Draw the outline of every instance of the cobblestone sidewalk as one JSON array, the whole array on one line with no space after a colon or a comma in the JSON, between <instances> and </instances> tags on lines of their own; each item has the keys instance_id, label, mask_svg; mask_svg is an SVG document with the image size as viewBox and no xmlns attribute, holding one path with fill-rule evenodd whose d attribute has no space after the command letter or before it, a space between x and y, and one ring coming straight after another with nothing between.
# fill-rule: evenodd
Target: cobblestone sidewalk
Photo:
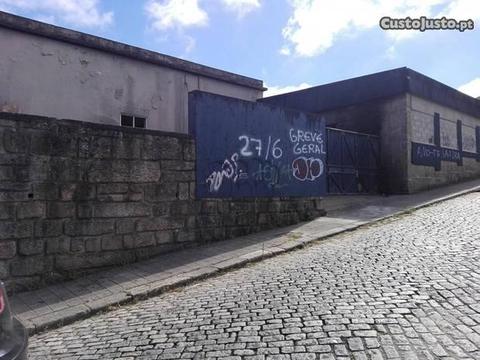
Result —
<instances>
[{"instance_id":1,"label":"cobblestone sidewalk","mask_svg":"<svg viewBox=\"0 0 480 360\"><path fill-rule=\"evenodd\" d=\"M385 198L373 197L360 207L335 210L330 212L328 216L306 223L289 227L251 235L227 241L156 257L150 260L93 274L80 279L47 287L43 289L19 294L12 298L13 309L32 334L45 329L63 325L88 316L114 305L130 302L135 299L149 297L197 279L204 278L224 270L257 260L263 259L301 246L309 242L343 232L382 218L404 211L480 189L480 181L477 180L414 195L394 196Z\"/></svg>"}]
</instances>

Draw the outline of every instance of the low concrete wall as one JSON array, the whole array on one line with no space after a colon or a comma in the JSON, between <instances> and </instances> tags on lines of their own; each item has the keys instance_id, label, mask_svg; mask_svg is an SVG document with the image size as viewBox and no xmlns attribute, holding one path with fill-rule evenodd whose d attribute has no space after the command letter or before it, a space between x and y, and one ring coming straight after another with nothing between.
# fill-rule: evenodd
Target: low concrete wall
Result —
<instances>
[{"instance_id":1,"label":"low concrete wall","mask_svg":"<svg viewBox=\"0 0 480 360\"><path fill-rule=\"evenodd\" d=\"M128 129L113 126L4 113L0 113L0 277L10 290L16 291L39 286L43 283L71 277L100 268L131 262L161 253L210 241L221 240L279 226L283 226L314 218L324 213L318 198L260 198L234 200L228 199L195 200L195 141L187 135Z\"/></svg>"}]
</instances>

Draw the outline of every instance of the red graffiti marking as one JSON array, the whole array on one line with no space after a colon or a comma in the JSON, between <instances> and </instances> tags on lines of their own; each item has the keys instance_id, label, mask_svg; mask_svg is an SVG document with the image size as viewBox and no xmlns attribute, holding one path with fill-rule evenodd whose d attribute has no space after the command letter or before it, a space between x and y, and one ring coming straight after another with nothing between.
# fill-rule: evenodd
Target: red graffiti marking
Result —
<instances>
[{"instance_id":1,"label":"red graffiti marking","mask_svg":"<svg viewBox=\"0 0 480 360\"><path fill-rule=\"evenodd\" d=\"M293 176L297 179L301 181L306 181L304 180L313 181L321 176L324 170L324 165L322 160L318 158L314 158L298 157L292 162Z\"/></svg>"}]
</instances>

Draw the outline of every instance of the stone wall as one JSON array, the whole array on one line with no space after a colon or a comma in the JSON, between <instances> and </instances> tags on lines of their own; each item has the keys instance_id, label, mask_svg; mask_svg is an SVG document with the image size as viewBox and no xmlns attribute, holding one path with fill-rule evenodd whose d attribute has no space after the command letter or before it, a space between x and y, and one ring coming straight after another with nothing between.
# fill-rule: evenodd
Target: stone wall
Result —
<instances>
[{"instance_id":1,"label":"stone wall","mask_svg":"<svg viewBox=\"0 0 480 360\"><path fill-rule=\"evenodd\" d=\"M440 169L436 170L433 166L422 166L411 163L411 146L408 146L408 189L411 193L465 180L480 177L480 164L475 157L477 150L475 127L480 126L480 119L453 109L421 98L413 95L407 95L408 125L408 135L409 143L413 142L423 144L434 145L434 114L439 113L440 137L440 144L441 148L458 150L457 127L457 121L461 120L462 142L462 150L464 155L461 163L446 161L442 161ZM465 156L465 151L469 156Z\"/></svg>"},{"instance_id":2,"label":"stone wall","mask_svg":"<svg viewBox=\"0 0 480 360\"><path fill-rule=\"evenodd\" d=\"M18 291L93 271L99 268L128 263L161 253L199 244L239 236L274 227L297 223L323 214L319 198L257 198L237 200L227 199L195 199L195 141L187 135L145 130L127 129L113 126L6 113L0 113L0 277L11 291Z\"/></svg>"}]
</instances>

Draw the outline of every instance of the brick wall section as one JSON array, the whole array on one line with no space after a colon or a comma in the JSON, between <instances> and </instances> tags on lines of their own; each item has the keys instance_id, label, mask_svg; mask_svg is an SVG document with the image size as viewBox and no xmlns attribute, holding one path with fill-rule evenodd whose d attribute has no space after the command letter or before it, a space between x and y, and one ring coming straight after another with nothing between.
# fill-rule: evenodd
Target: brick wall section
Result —
<instances>
[{"instance_id":1,"label":"brick wall section","mask_svg":"<svg viewBox=\"0 0 480 360\"><path fill-rule=\"evenodd\" d=\"M0 113L0 277L11 291L18 291L58 280L72 277L104 267L131 262L161 253L201 243L235 237L274 227L297 223L323 214L319 198L276 198L195 200L195 141L186 135L138 130L74 121Z\"/></svg>"}]
</instances>

